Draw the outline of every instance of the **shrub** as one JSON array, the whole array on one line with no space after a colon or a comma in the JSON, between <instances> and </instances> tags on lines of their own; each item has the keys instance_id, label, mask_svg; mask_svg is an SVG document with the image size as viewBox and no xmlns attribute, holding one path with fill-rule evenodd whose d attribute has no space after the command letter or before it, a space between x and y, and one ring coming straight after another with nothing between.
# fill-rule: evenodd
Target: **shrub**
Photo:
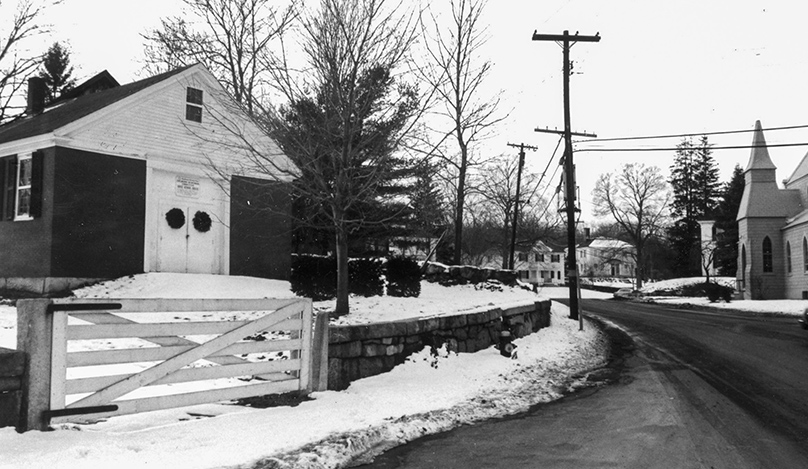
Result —
<instances>
[{"instance_id":1,"label":"shrub","mask_svg":"<svg viewBox=\"0 0 808 469\"><path fill-rule=\"evenodd\" d=\"M726 302L730 302L732 297L733 292L733 288L715 283L705 283L705 291L710 302L715 302L720 299Z\"/></svg>"},{"instance_id":2,"label":"shrub","mask_svg":"<svg viewBox=\"0 0 808 469\"><path fill-rule=\"evenodd\" d=\"M387 293L389 296L402 297L417 297L420 295L421 283L421 271L417 262L411 258L399 257L389 258L386 265Z\"/></svg>"},{"instance_id":3,"label":"shrub","mask_svg":"<svg viewBox=\"0 0 808 469\"><path fill-rule=\"evenodd\" d=\"M290 277L291 289L297 295L310 298L316 302L336 298L336 284L337 276L336 259L331 257L308 255L292 255L292 268Z\"/></svg>"},{"instance_id":4,"label":"shrub","mask_svg":"<svg viewBox=\"0 0 808 469\"><path fill-rule=\"evenodd\" d=\"M348 266L349 274L349 292L363 297L380 296L384 294L383 265L383 260L376 258L360 258L356 259L351 259Z\"/></svg>"},{"instance_id":5,"label":"shrub","mask_svg":"<svg viewBox=\"0 0 808 469\"><path fill-rule=\"evenodd\" d=\"M710 282L703 283L693 284L682 287L681 295L687 297L702 297L706 296L710 302L715 302L719 300L730 302L733 294L733 289L730 287L716 283Z\"/></svg>"}]
</instances>

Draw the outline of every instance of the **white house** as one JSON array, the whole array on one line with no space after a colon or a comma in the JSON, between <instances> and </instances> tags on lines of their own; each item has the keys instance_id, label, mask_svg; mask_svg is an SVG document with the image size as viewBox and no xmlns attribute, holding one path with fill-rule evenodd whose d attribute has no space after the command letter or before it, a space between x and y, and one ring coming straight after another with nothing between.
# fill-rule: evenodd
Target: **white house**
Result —
<instances>
[{"instance_id":1,"label":"white house","mask_svg":"<svg viewBox=\"0 0 808 469\"><path fill-rule=\"evenodd\" d=\"M633 246L620 240L604 238L588 239L576 247L576 254L581 276L586 277L620 277L625 278L634 277L636 272L636 252Z\"/></svg>"}]
</instances>

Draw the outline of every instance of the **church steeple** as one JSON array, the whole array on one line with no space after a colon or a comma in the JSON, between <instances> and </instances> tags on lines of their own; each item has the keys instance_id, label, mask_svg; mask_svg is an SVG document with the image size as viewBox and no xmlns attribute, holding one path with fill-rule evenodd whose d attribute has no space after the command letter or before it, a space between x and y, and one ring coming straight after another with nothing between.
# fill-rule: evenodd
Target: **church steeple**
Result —
<instances>
[{"instance_id":1,"label":"church steeple","mask_svg":"<svg viewBox=\"0 0 808 469\"><path fill-rule=\"evenodd\" d=\"M776 181L776 167L771 160L759 119L755 125L750 157L747 167L744 172L745 187L738 213L737 220L749 217L761 217L766 218L770 217L787 216L792 210L791 203L786 203Z\"/></svg>"},{"instance_id":2,"label":"church steeple","mask_svg":"<svg viewBox=\"0 0 808 469\"><path fill-rule=\"evenodd\" d=\"M772 178L774 178L776 167L773 163L770 157L760 121L757 119L753 136L752 148L749 161L746 169L743 173L747 174L751 171L756 170L762 170L771 171Z\"/></svg>"},{"instance_id":3,"label":"church steeple","mask_svg":"<svg viewBox=\"0 0 808 469\"><path fill-rule=\"evenodd\" d=\"M741 220L745 218L766 218L789 217L802 210L799 191L791 190L784 190L777 187L777 169L769 155L769 150L766 146L766 140L763 136L763 130L758 120L755 124L755 132L752 138L752 152L749 158L749 162L744 173L744 180L745 184L736 220Z\"/></svg>"}]
</instances>

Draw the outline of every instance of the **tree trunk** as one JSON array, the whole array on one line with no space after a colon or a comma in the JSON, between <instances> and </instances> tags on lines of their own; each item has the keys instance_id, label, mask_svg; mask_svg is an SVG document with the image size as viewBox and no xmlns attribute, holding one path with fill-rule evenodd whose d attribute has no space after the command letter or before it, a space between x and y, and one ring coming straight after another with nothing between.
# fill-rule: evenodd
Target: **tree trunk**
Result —
<instances>
[{"instance_id":1,"label":"tree trunk","mask_svg":"<svg viewBox=\"0 0 808 469\"><path fill-rule=\"evenodd\" d=\"M349 287L348 264L348 239L343 229L337 226L336 235L336 249L337 271L337 297L335 313L336 318L349 314Z\"/></svg>"},{"instance_id":2,"label":"tree trunk","mask_svg":"<svg viewBox=\"0 0 808 469\"><path fill-rule=\"evenodd\" d=\"M455 224L454 255L453 262L456 266L462 264L462 242L463 220L463 216L465 193L466 167L467 151L461 144L461 164L459 170L457 190L457 202L455 218Z\"/></svg>"},{"instance_id":3,"label":"tree trunk","mask_svg":"<svg viewBox=\"0 0 808 469\"><path fill-rule=\"evenodd\" d=\"M642 287L642 284L645 270L644 267L643 252L643 248L639 243L636 247L637 253L637 264L635 270L635 289L639 291Z\"/></svg>"}]
</instances>

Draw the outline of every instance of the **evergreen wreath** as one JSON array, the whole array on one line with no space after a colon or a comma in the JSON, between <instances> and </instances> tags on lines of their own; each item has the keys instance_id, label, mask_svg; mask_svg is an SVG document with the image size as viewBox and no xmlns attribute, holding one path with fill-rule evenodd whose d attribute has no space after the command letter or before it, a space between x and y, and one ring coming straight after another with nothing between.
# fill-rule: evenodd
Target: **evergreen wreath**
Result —
<instances>
[{"instance_id":1,"label":"evergreen wreath","mask_svg":"<svg viewBox=\"0 0 808 469\"><path fill-rule=\"evenodd\" d=\"M173 229L178 229L185 225L185 215L184 211L178 208L171 208L165 215L166 220L169 226Z\"/></svg>"},{"instance_id":2,"label":"evergreen wreath","mask_svg":"<svg viewBox=\"0 0 808 469\"><path fill-rule=\"evenodd\" d=\"M193 220L193 224L194 228L200 232L204 233L209 231L211 227L212 221L209 215L205 212L201 211L197 211L194 216Z\"/></svg>"}]
</instances>

